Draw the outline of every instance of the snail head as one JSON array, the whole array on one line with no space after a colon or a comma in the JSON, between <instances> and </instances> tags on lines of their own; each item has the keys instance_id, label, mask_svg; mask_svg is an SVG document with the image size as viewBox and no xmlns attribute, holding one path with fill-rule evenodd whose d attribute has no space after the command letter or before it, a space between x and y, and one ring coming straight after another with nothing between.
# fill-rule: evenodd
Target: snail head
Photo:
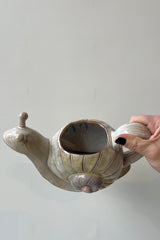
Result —
<instances>
[{"instance_id":1,"label":"snail head","mask_svg":"<svg viewBox=\"0 0 160 240\"><path fill-rule=\"evenodd\" d=\"M27 138L28 132L28 128L27 128L25 123L28 117L28 114L24 112L19 115L19 123L18 127L8 130L4 133L3 138L4 142L10 147L16 151L21 153L25 153L25 143Z\"/></svg>"}]
</instances>

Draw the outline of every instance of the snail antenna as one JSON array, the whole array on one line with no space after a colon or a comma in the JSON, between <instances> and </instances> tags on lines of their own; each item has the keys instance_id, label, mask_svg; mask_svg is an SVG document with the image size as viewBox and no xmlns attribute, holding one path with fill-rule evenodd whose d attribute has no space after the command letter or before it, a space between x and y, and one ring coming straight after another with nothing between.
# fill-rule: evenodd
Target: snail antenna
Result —
<instances>
[{"instance_id":1,"label":"snail antenna","mask_svg":"<svg viewBox=\"0 0 160 240\"><path fill-rule=\"evenodd\" d=\"M19 119L19 127L24 128L26 127L26 124L25 123L28 117L28 114L26 112L22 112L21 114L20 112Z\"/></svg>"}]
</instances>

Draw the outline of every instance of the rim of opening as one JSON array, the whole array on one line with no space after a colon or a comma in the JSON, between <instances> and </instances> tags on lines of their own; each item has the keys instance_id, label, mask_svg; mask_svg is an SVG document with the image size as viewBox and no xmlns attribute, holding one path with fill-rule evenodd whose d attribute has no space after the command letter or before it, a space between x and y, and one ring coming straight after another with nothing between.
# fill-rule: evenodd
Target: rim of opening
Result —
<instances>
[{"instance_id":1,"label":"rim of opening","mask_svg":"<svg viewBox=\"0 0 160 240\"><path fill-rule=\"evenodd\" d=\"M94 155L98 154L103 151L108 147L108 142L109 142L108 140L105 148L104 148L99 151L92 153L76 153L68 152L67 149L66 151L62 145L60 140L62 135L64 132L70 125L79 123L83 122L92 123L96 124L103 128L105 132L108 139L109 141L108 132L104 125L99 121L94 120L82 119L83 120L79 120L71 122L64 127L60 133L58 138L58 142L60 149L64 151L65 153L75 155Z\"/></svg>"}]
</instances>

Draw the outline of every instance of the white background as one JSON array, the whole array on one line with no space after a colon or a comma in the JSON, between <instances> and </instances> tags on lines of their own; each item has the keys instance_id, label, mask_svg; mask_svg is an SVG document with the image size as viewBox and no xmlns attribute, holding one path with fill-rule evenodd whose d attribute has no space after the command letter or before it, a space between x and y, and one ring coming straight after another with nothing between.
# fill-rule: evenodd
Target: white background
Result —
<instances>
[{"instance_id":1,"label":"white background","mask_svg":"<svg viewBox=\"0 0 160 240\"><path fill-rule=\"evenodd\" d=\"M115 128L129 121L130 116L141 114L159 114L160 80L160 1L151 0L28 0L0 0L0 7L0 101L0 131L2 136L4 131L17 125L18 121L18 114L23 111L27 111L29 115L27 125L50 139L59 128L73 120L78 120L84 118L91 118L103 120ZM0 239L7 240L94 240L151 240L158 240L160 236L160 175L150 167L144 158L133 165L131 171L124 177L109 187L94 194L74 193L62 190L55 187L42 178L29 159L7 147L1 138L0 155Z\"/></svg>"}]
</instances>

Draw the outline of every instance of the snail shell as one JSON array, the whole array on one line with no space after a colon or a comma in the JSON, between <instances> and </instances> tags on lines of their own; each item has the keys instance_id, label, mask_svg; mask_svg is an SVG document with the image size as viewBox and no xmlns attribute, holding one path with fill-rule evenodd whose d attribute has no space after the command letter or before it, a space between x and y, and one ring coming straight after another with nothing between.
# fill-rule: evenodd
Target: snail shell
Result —
<instances>
[{"instance_id":1,"label":"snail shell","mask_svg":"<svg viewBox=\"0 0 160 240\"><path fill-rule=\"evenodd\" d=\"M109 185L115 181L121 174L123 167L123 152L121 148L117 151L114 150L112 146L111 135L111 131L113 130L110 126L103 122L95 120L80 120L69 124L56 133L56 135L51 139L50 146L50 151L48 161L48 165L51 171L65 182L70 183L73 188L73 191L81 191L89 193L97 191Z\"/></svg>"}]
</instances>

